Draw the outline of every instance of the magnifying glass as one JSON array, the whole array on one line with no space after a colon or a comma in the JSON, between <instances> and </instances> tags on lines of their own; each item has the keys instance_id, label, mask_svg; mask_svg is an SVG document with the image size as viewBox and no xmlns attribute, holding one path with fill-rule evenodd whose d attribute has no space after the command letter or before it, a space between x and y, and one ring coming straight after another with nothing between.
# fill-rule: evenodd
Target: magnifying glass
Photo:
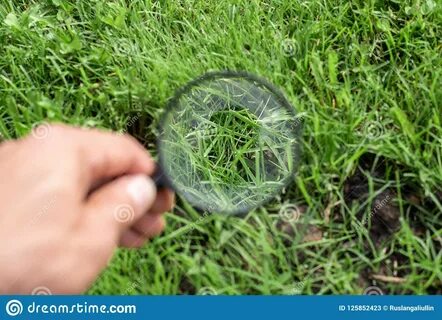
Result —
<instances>
[{"instance_id":1,"label":"magnifying glass","mask_svg":"<svg viewBox=\"0 0 442 320\"><path fill-rule=\"evenodd\" d=\"M159 170L155 177L157 187L169 187L194 207L204 212L214 212L228 215L246 213L270 200L281 192L294 178L300 154L300 144L301 126L295 109L277 88L264 79L245 72L222 71L208 73L188 83L177 91L169 103L160 120L157 144L159 158L158 162Z\"/></svg>"}]
</instances>

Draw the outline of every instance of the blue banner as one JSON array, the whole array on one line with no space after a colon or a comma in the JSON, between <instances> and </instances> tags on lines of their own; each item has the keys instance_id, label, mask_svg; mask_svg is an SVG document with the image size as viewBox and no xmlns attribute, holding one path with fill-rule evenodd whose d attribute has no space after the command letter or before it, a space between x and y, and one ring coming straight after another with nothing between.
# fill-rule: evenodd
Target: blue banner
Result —
<instances>
[{"instance_id":1,"label":"blue banner","mask_svg":"<svg viewBox=\"0 0 442 320\"><path fill-rule=\"evenodd\" d=\"M0 319L148 319L180 319L204 320L223 319L255 319L299 319L303 317L307 319L396 319L442 319L442 296L0 296Z\"/></svg>"}]
</instances>

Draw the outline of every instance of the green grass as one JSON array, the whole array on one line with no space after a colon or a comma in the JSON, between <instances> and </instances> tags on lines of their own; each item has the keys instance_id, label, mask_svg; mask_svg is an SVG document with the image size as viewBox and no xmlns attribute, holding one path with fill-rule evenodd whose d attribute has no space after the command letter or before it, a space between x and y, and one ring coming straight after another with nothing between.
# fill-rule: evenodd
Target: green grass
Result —
<instances>
[{"instance_id":1,"label":"green grass","mask_svg":"<svg viewBox=\"0 0 442 320\"><path fill-rule=\"evenodd\" d=\"M154 153L155 128L161 112L177 87L207 71L225 69L244 70L263 76L282 89L303 117L303 155L296 180L273 202L250 213L244 219L214 215L200 215L182 201L168 216L167 231L140 250L120 250L89 292L93 294L164 294L216 292L222 294L284 294L298 292L306 294L355 294L374 284L389 293L442 293L442 209L440 188L442 180L442 5L434 0L395 1L207 1L47 1L4 1L0 5L0 131L5 140L22 136L38 121L55 121L131 132L144 141L147 148ZM382 191L387 189L395 195L391 201L398 209L400 216L398 232L379 244L369 232L371 208ZM290 204L302 209L302 223L320 231L320 236L301 243L302 228L286 232L291 226L282 227L280 210ZM360 202L345 202L349 178L361 170L370 194ZM372 280L372 275L400 276L401 284ZM360 162L372 154L371 167L363 167ZM383 174L373 174L379 166Z\"/></svg>"}]
</instances>

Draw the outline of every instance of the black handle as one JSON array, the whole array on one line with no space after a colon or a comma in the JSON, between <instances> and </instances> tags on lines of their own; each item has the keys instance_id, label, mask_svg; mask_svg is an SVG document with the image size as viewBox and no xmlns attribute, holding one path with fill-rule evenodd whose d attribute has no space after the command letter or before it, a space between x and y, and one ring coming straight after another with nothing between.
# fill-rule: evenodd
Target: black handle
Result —
<instances>
[{"instance_id":1,"label":"black handle","mask_svg":"<svg viewBox=\"0 0 442 320\"><path fill-rule=\"evenodd\" d=\"M171 188L168 180L163 171L159 165L158 164L156 170L154 173L152 177L152 179L155 183L155 184L158 189L167 188Z\"/></svg>"}]
</instances>

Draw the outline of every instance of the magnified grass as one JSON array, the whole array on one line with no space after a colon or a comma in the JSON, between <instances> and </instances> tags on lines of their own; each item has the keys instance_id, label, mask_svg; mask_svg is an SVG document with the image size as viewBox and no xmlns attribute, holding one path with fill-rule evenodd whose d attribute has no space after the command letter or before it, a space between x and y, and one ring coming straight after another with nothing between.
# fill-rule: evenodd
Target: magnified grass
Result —
<instances>
[{"instance_id":1,"label":"magnified grass","mask_svg":"<svg viewBox=\"0 0 442 320\"><path fill-rule=\"evenodd\" d=\"M297 141L293 120L293 115L268 88L246 78L215 78L203 82L190 88L180 96L173 108L166 114L161 142L161 151L166 172L179 193L196 206L207 210L227 213L242 212L263 202L279 191L293 174L294 152Z\"/></svg>"}]
</instances>

